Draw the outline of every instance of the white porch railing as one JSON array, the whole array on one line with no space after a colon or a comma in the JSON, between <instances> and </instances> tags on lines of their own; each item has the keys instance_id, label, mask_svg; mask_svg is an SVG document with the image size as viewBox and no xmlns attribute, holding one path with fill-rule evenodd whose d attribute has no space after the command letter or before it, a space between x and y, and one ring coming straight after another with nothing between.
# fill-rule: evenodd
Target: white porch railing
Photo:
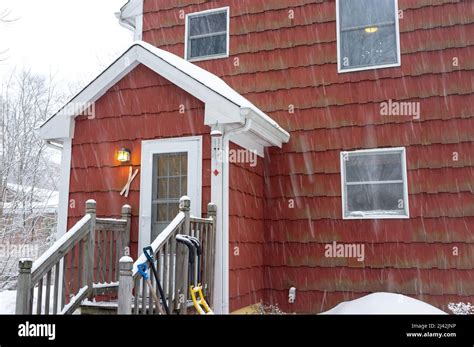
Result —
<instances>
[{"instance_id":1,"label":"white porch railing","mask_svg":"<svg viewBox=\"0 0 474 347\"><path fill-rule=\"evenodd\" d=\"M96 201L90 200L86 202L86 214L44 254L34 262L30 260L20 260L19 267L16 307L16 314L71 314L79 307L84 299L118 292L118 314L157 314L158 309L143 279L137 272L137 265L147 261L143 253L134 264L132 259L124 254L125 247L129 247L130 236L131 206L122 206L122 219L96 218ZM184 196L180 201L180 210L177 216L152 243L155 265L159 270L159 279L164 291L164 297L172 313L186 314L189 301L188 256L186 247L176 242L176 234L192 235L200 240L202 250L200 272L204 292L212 308L215 254L215 233L216 207L213 203L208 204L208 218L190 217L190 199ZM150 276L153 287L157 290L154 277Z\"/></svg>"},{"instance_id":2,"label":"white porch railing","mask_svg":"<svg viewBox=\"0 0 474 347\"><path fill-rule=\"evenodd\" d=\"M17 287L16 314L70 314L74 312L84 299L104 292L104 288L117 290L119 260L123 255L124 248L129 246L130 234L131 207L127 205L123 206L121 219L96 218L96 202L90 199L86 204L86 214L46 252L34 262L30 260L20 260L19 265L19 273Z\"/></svg>"},{"instance_id":3,"label":"white porch railing","mask_svg":"<svg viewBox=\"0 0 474 347\"><path fill-rule=\"evenodd\" d=\"M155 266L158 270L159 278L164 294L162 300L166 300L168 306L173 313L186 314L189 296L188 263L188 256L186 247L176 242L176 235L183 234L196 237L200 240L202 248L201 263L201 276L204 287L204 292L212 307L212 295L214 276L215 248L215 231L216 207L213 203L208 204L208 218L190 217L190 199L184 196L180 201L180 212L158 237L153 241L152 246ZM130 257L123 257L120 262L120 270L118 304L118 314L157 314L159 310L144 280L137 271L138 265L148 261L142 253L135 263ZM156 284L153 274L149 274L153 289L156 293Z\"/></svg>"}]
</instances>

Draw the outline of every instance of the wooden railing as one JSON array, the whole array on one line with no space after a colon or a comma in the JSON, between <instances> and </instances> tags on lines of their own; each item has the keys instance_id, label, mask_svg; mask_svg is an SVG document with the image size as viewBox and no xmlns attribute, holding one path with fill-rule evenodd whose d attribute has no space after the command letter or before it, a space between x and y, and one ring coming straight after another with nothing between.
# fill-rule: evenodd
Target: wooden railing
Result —
<instances>
[{"instance_id":1,"label":"wooden railing","mask_svg":"<svg viewBox=\"0 0 474 347\"><path fill-rule=\"evenodd\" d=\"M186 314L189 297L188 289L190 284L188 278L188 250L183 245L176 243L176 235L183 234L197 237L202 245L203 253L201 257L202 261L202 282L206 284L204 291L207 298L212 303L212 293L214 276L215 234L216 206L210 202L208 206L208 218L190 217L190 199L184 196L180 201L179 212L172 222L159 235L152 243L153 254L164 294L162 300L166 300L168 306L173 313ZM135 263L130 257L123 257L120 261L120 270L118 302L118 314L158 314L158 309L144 280L137 271L138 265L148 261L142 253ZM153 289L156 293L156 284L153 274L149 274Z\"/></svg>"},{"instance_id":2,"label":"wooden railing","mask_svg":"<svg viewBox=\"0 0 474 347\"><path fill-rule=\"evenodd\" d=\"M131 209L127 204L122 209L122 219L105 219L96 217L96 202L90 199L86 204L86 214L79 222L59 239L50 249L34 262L30 260L21 260L19 264L19 273L17 287L16 314L71 314L77 309L83 299L97 294L95 288L107 288L102 284L106 283L117 287L118 271L118 261L123 255L123 249L129 244ZM98 283L102 285L95 286Z\"/></svg>"},{"instance_id":3,"label":"wooden railing","mask_svg":"<svg viewBox=\"0 0 474 347\"><path fill-rule=\"evenodd\" d=\"M100 218L96 218L95 232L94 237L96 247L95 248L93 280L94 285L93 290L94 296L118 291L119 267L119 260L124 254L125 248L129 247L130 236L131 208L128 204L122 207L122 214L121 219Z\"/></svg>"}]
</instances>

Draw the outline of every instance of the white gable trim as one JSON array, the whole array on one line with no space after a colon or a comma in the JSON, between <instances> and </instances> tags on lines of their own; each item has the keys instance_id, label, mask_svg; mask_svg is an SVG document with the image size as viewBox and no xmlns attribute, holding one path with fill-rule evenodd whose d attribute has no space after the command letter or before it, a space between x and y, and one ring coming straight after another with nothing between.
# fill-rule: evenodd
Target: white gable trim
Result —
<instances>
[{"instance_id":1,"label":"white gable trim","mask_svg":"<svg viewBox=\"0 0 474 347\"><path fill-rule=\"evenodd\" d=\"M203 102L205 106L205 124L211 126L215 124L228 124L243 125L248 118L252 120L251 136L249 138L254 140L256 148L258 144L265 146L280 146L289 140L289 134L269 117L216 76L179 57L143 42L136 42L128 50L71 100L59 111L40 127L40 136L47 140L73 137L73 120L83 109L100 98L114 85L137 66L143 64L163 77Z\"/></svg>"}]
</instances>

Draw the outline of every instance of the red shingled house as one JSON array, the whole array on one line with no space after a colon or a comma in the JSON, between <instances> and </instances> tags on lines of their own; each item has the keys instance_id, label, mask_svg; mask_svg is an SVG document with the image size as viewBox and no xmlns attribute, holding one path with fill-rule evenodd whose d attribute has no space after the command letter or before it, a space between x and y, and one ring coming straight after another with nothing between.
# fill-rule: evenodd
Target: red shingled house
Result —
<instances>
[{"instance_id":1,"label":"red shingled house","mask_svg":"<svg viewBox=\"0 0 474 347\"><path fill-rule=\"evenodd\" d=\"M402 293L446 309L449 302L474 301L474 141L474 1L459 0L130 0L117 15L121 24L133 30L137 42L67 105L93 105L93 114L78 116L72 107L65 107L41 127L41 135L49 141L62 144L63 162L59 232L63 233L84 214L83 201L95 198L100 216L117 217L124 202L132 206L132 256L135 260L138 250L155 238L177 212L177 201L182 194L190 196L193 215L205 214L208 201L218 204L215 312L231 312L261 301L276 304L286 312L315 313L327 310L342 301L381 291ZM114 153L123 147L130 150L132 167L140 172L131 185L128 198L119 194L126 182L130 167L119 162ZM216 159L216 146L225 149L225 160ZM289 290L296 287L296 301L289 303Z\"/></svg>"}]
</instances>

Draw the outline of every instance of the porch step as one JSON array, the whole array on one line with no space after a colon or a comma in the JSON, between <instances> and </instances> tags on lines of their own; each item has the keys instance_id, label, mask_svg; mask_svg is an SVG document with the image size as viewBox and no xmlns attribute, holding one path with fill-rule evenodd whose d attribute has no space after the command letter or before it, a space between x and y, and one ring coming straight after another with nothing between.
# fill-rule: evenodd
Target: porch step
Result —
<instances>
[{"instance_id":1,"label":"porch step","mask_svg":"<svg viewBox=\"0 0 474 347\"><path fill-rule=\"evenodd\" d=\"M105 302L107 301L94 302L86 300L82 302L80 307L81 315L117 315L118 303L117 301L111 301Z\"/></svg>"},{"instance_id":2,"label":"porch step","mask_svg":"<svg viewBox=\"0 0 474 347\"><path fill-rule=\"evenodd\" d=\"M88 300L84 300L80 306L80 315L116 315L118 308L118 301L114 300L110 301L105 301L93 302ZM196 312L193 308L193 302L189 300L187 303L188 314L192 314ZM134 305L132 302L132 308Z\"/></svg>"}]
</instances>

